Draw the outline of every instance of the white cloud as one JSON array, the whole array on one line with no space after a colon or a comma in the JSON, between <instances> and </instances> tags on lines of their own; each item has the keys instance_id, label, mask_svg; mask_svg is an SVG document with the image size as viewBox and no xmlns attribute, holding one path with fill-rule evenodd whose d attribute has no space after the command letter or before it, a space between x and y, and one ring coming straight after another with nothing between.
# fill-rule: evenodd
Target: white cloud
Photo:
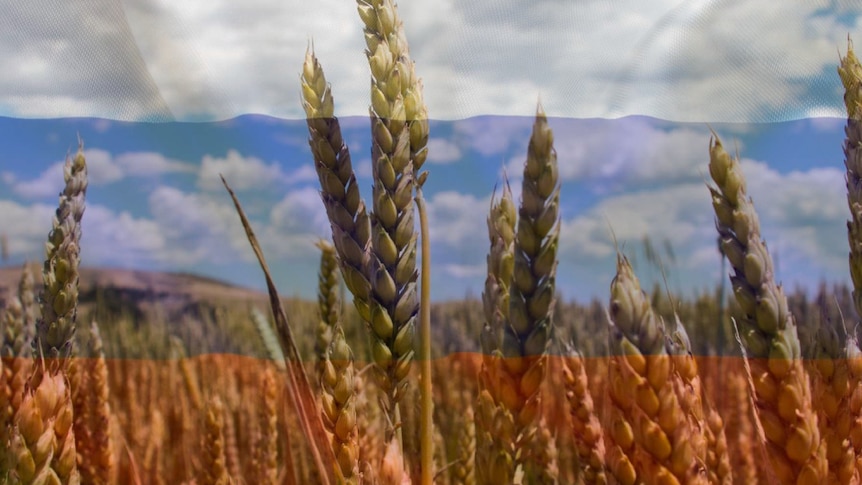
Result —
<instances>
[{"instance_id":1,"label":"white cloud","mask_svg":"<svg viewBox=\"0 0 862 485\"><path fill-rule=\"evenodd\" d=\"M708 158L709 131L707 127L684 127L663 128L658 120L641 117L631 117L615 120L569 120L553 119L548 123L555 133L555 142L560 178L563 183L570 180L590 180L593 191L604 192L609 188L630 190L642 184L670 183L703 179ZM506 169L510 177L520 180L526 157L526 148L523 155L519 154L509 160ZM529 133L524 140L525 146L529 138Z\"/></svg>"},{"instance_id":2,"label":"white cloud","mask_svg":"<svg viewBox=\"0 0 862 485\"><path fill-rule=\"evenodd\" d=\"M431 138L428 143L428 163L437 164L448 164L459 161L462 155L458 146L450 141L442 138Z\"/></svg>"},{"instance_id":3,"label":"white cloud","mask_svg":"<svg viewBox=\"0 0 862 485\"><path fill-rule=\"evenodd\" d=\"M310 187L290 191L281 201L274 205L270 213L270 225L286 233L300 233L313 234L319 236L326 236L330 228L329 222L318 190Z\"/></svg>"},{"instance_id":4,"label":"white cloud","mask_svg":"<svg viewBox=\"0 0 862 485\"><path fill-rule=\"evenodd\" d=\"M445 191L434 194L426 203L428 211L430 238L432 245L441 244L462 249L469 245L474 252L478 248L487 250L487 237L486 220L490 206L490 198L478 198L469 194L464 194L452 191Z\"/></svg>"},{"instance_id":5,"label":"white cloud","mask_svg":"<svg viewBox=\"0 0 862 485\"><path fill-rule=\"evenodd\" d=\"M135 267L145 266L159 261L165 251L167 242L159 226L155 221L144 218L137 218L124 211L117 213L104 206L88 204L82 220L82 264L92 265Z\"/></svg>"},{"instance_id":6,"label":"white cloud","mask_svg":"<svg viewBox=\"0 0 862 485\"><path fill-rule=\"evenodd\" d=\"M88 183L94 185L104 185L118 181L124 177L123 171L112 159L110 153L104 150L98 149L87 149L84 153L87 164L87 173ZM49 170L55 171L59 168L61 174L63 164L59 163L51 167Z\"/></svg>"},{"instance_id":7,"label":"white cloud","mask_svg":"<svg viewBox=\"0 0 862 485\"><path fill-rule=\"evenodd\" d=\"M208 261L213 263L233 261L239 258L251 259L252 255L236 212L229 198L212 198L204 194L186 193L172 187L158 186L149 197L149 208L155 223L166 241L164 252L158 257L162 260L176 264L189 265Z\"/></svg>"},{"instance_id":8,"label":"white cloud","mask_svg":"<svg viewBox=\"0 0 862 485\"><path fill-rule=\"evenodd\" d=\"M63 162L57 162L41 173L40 176L32 180L20 181L13 175L9 178L15 193L21 196L29 198L45 198L59 194L63 185Z\"/></svg>"},{"instance_id":9,"label":"white cloud","mask_svg":"<svg viewBox=\"0 0 862 485\"><path fill-rule=\"evenodd\" d=\"M702 121L770 121L799 118L814 110L842 107L835 72L837 46L843 49L846 32L859 27L859 5L835 5L825 9L815 3L783 2L745 2L731 5L705 2L652 1L593 2L547 1L527 8L513 0L469 2L405 2L399 7L418 76L422 78L430 116L436 119L458 119L487 114L530 116L540 96L550 115L574 117L612 117L638 113L668 119ZM305 49L311 39L333 86L338 114L365 116L368 104L368 71L360 22L353 2L325 0L314 2L256 0L240 3L223 0L172 2L101 2L50 4L38 1L15 4L0 21L0 48L11 55L9 65L26 66L0 80L4 114L39 117L86 115L119 119L226 118L245 113L263 113L301 119L298 77Z\"/></svg>"},{"instance_id":10,"label":"white cloud","mask_svg":"<svg viewBox=\"0 0 862 485\"><path fill-rule=\"evenodd\" d=\"M202 160L198 178L198 186L206 190L223 190L220 175L224 176L233 189L239 191L265 187L280 181L286 181L286 176L277 162L267 164L255 157L251 156L245 157L235 150L229 150L225 158L218 158L207 155Z\"/></svg>"},{"instance_id":11,"label":"white cloud","mask_svg":"<svg viewBox=\"0 0 862 485\"><path fill-rule=\"evenodd\" d=\"M614 236L620 244L638 242L646 235L655 240L669 239L675 244L683 247L700 244L713 237L712 209L706 187L700 184L667 185L659 190L635 192L607 198L585 213L563 221L560 238L560 251L582 260L599 257L608 257L614 253Z\"/></svg>"},{"instance_id":12,"label":"white cloud","mask_svg":"<svg viewBox=\"0 0 862 485\"><path fill-rule=\"evenodd\" d=\"M194 170L192 166L185 163L167 159L161 154L150 152L127 152L114 157L106 150L94 148L90 148L83 150L87 163L88 184L92 186L107 185L123 179L128 176L153 176L170 172L190 172ZM4 174L4 181L13 186L14 193L27 198L44 198L59 194L63 186L63 173L64 161L59 161L52 164L33 180L20 180L12 173Z\"/></svg>"},{"instance_id":13,"label":"white cloud","mask_svg":"<svg viewBox=\"0 0 862 485\"><path fill-rule=\"evenodd\" d=\"M195 167L187 163L169 159L157 152L129 152L116 155L115 160L116 164L128 175L143 176L153 176L165 173L190 173L195 171Z\"/></svg>"},{"instance_id":14,"label":"white cloud","mask_svg":"<svg viewBox=\"0 0 862 485\"><path fill-rule=\"evenodd\" d=\"M479 279L486 275L487 270L484 265L447 264L442 266L442 270L448 275L458 278L475 279Z\"/></svg>"},{"instance_id":15,"label":"white cloud","mask_svg":"<svg viewBox=\"0 0 862 485\"><path fill-rule=\"evenodd\" d=\"M483 117L468 119L457 122L454 126L455 130L453 137L459 143L467 146L485 156L504 154L510 147L522 145L526 148L534 118L518 116L504 116L502 117Z\"/></svg>"},{"instance_id":16,"label":"white cloud","mask_svg":"<svg viewBox=\"0 0 862 485\"><path fill-rule=\"evenodd\" d=\"M8 239L10 257L25 260L44 260L44 244L50 231L54 212L57 208L46 204L37 204L25 205L7 200L0 200L0 228L0 232L4 232Z\"/></svg>"}]
</instances>

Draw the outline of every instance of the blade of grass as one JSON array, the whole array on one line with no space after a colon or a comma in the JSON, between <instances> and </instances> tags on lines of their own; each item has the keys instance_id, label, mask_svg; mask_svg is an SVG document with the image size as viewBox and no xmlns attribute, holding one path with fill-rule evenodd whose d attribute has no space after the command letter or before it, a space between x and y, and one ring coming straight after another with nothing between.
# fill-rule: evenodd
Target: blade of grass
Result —
<instances>
[{"instance_id":1,"label":"blade of grass","mask_svg":"<svg viewBox=\"0 0 862 485\"><path fill-rule=\"evenodd\" d=\"M308 442L322 484L339 483L338 471L335 466L326 466L326 462L333 465L337 462L328 443L328 439L319 414L309 410L316 410L316 402L308 378L303 369L302 362L287 317L272 279L261 248L237 197L224 178L220 175L222 181L233 201L250 243L264 273L271 305L281 346L285 354L286 374L288 378L288 394L298 415L305 437Z\"/></svg>"}]
</instances>

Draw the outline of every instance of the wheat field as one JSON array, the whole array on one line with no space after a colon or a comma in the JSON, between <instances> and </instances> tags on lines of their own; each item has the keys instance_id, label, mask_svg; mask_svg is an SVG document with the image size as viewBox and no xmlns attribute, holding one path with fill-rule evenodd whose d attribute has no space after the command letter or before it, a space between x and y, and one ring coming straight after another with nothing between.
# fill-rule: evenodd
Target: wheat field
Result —
<instances>
[{"instance_id":1,"label":"wheat field","mask_svg":"<svg viewBox=\"0 0 862 485\"><path fill-rule=\"evenodd\" d=\"M233 298L211 297L171 310L145 311L106 286L89 285L81 260L89 174L82 139L64 164L64 187L45 244L44 263L14 269L15 284L0 296L0 483L17 484L594 484L862 484L862 359L856 329L862 310L862 71L850 43L838 67L847 113L844 147L848 209L849 272L854 287L822 287L817 299L786 291L775 278L775 263L762 236L758 214L737 157L729 155L717 133L703 141L704 172L710 175L702 196L711 201L720 250L729 264L730 304L718 292L678 300L658 287L645 292L624 246L617 250L615 275L604 300L585 305L563 302L557 287L561 238L560 201L563 197L552 122L538 105L524 161L518 201L507 181L487 181L498 186L487 215L486 270L481 298L430 303L431 253L423 186L443 183L423 168L429 152L428 112L402 23L392 0L356 0L370 73L371 199L364 200L336 112L335 90L326 80L323 63L310 48L300 69L299 89L308 129L309 161L314 167L332 236L321 241L316 303L279 297L258 239L228 178L222 179L264 273L268 293Z\"/></svg>"}]
</instances>

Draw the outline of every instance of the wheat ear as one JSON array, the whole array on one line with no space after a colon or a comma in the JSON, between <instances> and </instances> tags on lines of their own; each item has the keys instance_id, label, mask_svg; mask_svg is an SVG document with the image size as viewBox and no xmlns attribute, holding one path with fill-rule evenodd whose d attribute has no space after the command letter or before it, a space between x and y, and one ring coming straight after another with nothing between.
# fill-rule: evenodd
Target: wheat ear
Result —
<instances>
[{"instance_id":1,"label":"wheat ear","mask_svg":"<svg viewBox=\"0 0 862 485\"><path fill-rule=\"evenodd\" d=\"M849 248L849 269L854 288L853 297L857 314L862 316L862 67L852 48L852 43L848 37L848 48L845 56L841 58L838 73L845 90L844 99L847 115L843 148L845 157L847 200L851 218L847 223Z\"/></svg>"},{"instance_id":2,"label":"wheat ear","mask_svg":"<svg viewBox=\"0 0 862 485\"><path fill-rule=\"evenodd\" d=\"M515 383L504 380L508 377L503 367L500 350L504 326L507 325L509 312L509 293L514 267L514 243L517 218L516 209L509 186L505 184L499 201L493 198L487 222L490 245L490 250L487 259L487 274L483 296L485 322L481 334L481 345L483 352L483 360L479 378L479 388L480 394L475 406L476 448L475 468L477 484L511 483L514 471L514 455L515 420L508 406L503 405L504 399L514 402L518 397L510 391L515 390ZM506 399L503 394L504 390L509 391Z\"/></svg>"},{"instance_id":3,"label":"wheat ear","mask_svg":"<svg viewBox=\"0 0 862 485\"><path fill-rule=\"evenodd\" d=\"M67 159L64 168L65 187L60 196L60 203L54 217L53 228L48 237L46 248L47 254L43 269L44 292L42 296L42 317L37 323L37 333L36 338L40 355L48 359L58 359L54 372L64 369L72 347L72 342L75 332L75 320L77 312L78 292L78 272L81 231L81 221L85 207L84 201L87 188L87 167L81 144L76 155Z\"/></svg>"},{"instance_id":4,"label":"wheat ear","mask_svg":"<svg viewBox=\"0 0 862 485\"><path fill-rule=\"evenodd\" d=\"M513 251L514 257L513 279L510 284L509 319L504 327L501 348L504 367L515 387L502 392L512 392L517 398L505 403L514 417L518 434L516 446L521 456L517 460L524 464L525 477L529 480L545 472L539 456L530 456L528 450L538 423L542 400L540 392L548 364L547 353L553 332L553 308L555 297L556 258L559 234L559 193L557 160L553 135L541 106L538 106L523 172L522 193Z\"/></svg>"},{"instance_id":5,"label":"wheat ear","mask_svg":"<svg viewBox=\"0 0 862 485\"><path fill-rule=\"evenodd\" d=\"M610 340L611 358L609 368L610 395L613 404L610 431L613 443L609 450L609 469L620 483L633 483L651 477L671 483L706 483L699 470L695 446L692 442L694 431L678 398L678 379L674 374L673 363L666 349L666 339L662 324L642 289L626 257L618 253L617 262L617 273L611 285L610 312L611 317Z\"/></svg>"},{"instance_id":6,"label":"wheat ear","mask_svg":"<svg viewBox=\"0 0 862 485\"><path fill-rule=\"evenodd\" d=\"M7 460L8 445L15 415L23 397L25 385L30 376L32 348L33 328L35 321L32 307L36 307L33 295L33 278L28 266L24 265L19 284L18 295L11 299L0 319L0 442L3 446L0 450L0 469L8 469Z\"/></svg>"},{"instance_id":7,"label":"wheat ear","mask_svg":"<svg viewBox=\"0 0 862 485\"><path fill-rule=\"evenodd\" d=\"M85 403L83 416L75 415L76 437L79 433L79 421L86 429L87 441L79 440L77 446L81 478L84 483L97 485L110 483L110 478L115 465L111 432L111 407L109 402L108 371L105 359L103 344L97 323L93 321L90 326L90 332L88 342L88 365L81 367L87 372L86 387L80 390L84 395L80 396Z\"/></svg>"},{"instance_id":8,"label":"wheat ear","mask_svg":"<svg viewBox=\"0 0 862 485\"><path fill-rule=\"evenodd\" d=\"M357 419L354 377L355 372L352 352L344 336L343 329L339 323L333 328L333 339L326 354L321 375L322 392L321 405L324 424L332 435L332 449L345 480L356 482L355 476L358 471L358 460L359 452L357 443L356 428Z\"/></svg>"},{"instance_id":9,"label":"wheat ear","mask_svg":"<svg viewBox=\"0 0 862 485\"><path fill-rule=\"evenodd\" d=\"M315 351L318 362L318 370L320 375L323 362L326 358L326 354L333 337L333 329L339 320L338 277L339 271L336 252L333 246L325 241L320 240L316 244L321 252L320 266L318 276L318 317L317 338L315 344Z\"/></svg>"},{"instance_id":10,"label":"wheat ear","mask_svg":"<svg viewBox=\"0 0 862 485\"><path fill-rule=\"evenodd\" d=\"M411 141L403 89L413 83L406 42L396 10L390 0L361 1L357 1L360 17L365 25L366 52L371 72L371 105L370 109L372 142L371 149L372 177L371 252L366 273L371 283L371 327L373 335L372 349L375 363L382 372L381 386L389 397L385 405L393 422L397 422L395 404L400 400L415 352L413 341L418 311L417 286L418 272L416 268L417 240L414 224L414 165L411 156Z\"/></svg>"},{"instance_id":11,"label":"wheat ear","mask_svg":"<svg viewBox=\"0 0 862 485\"><path fill-rule=\"evenodd\" d=\"M12 451L21 483L37 483L41 480L53 480L60 484L79 483L80 477L77 469L71 393L66 375L74 335L78 300L78 273L82 217L87 186L87 168L82 145L79 141L78 151L74 157L67 157L64 167L65 188L61 193L46 247L46 258L43 268L44 289L41 307L42 315L36 324L36 346L40 359L30 381L30 386L16 415L17 431L13 431Z\"/></svg>"},{"instance_id":12,"label":"wheat ear","mask_svg":"<svg viewBox=\"0 0 862 485\"><path fill-rule=\"evenodd\" d=\"M578 463L580 470L580 477L586 485L596 485L608 483L605 459L605 444L601 424L588 385L588 379L582 356L570 346L567 346L561 359L562 365L562 378L565 389L565 395L569 408L571 419L572 432L578 456Z\"/></svg>"},{"instance_id":13,"label":"wheat ear","mask_svg":"<svg viewBox=\"0 0 862 485\"><path fill-rule=\"evenodd\" d=\"M225 445L223 433L224 423L224 406L220 398L214 397L207 403L204 419L204 435L202 439L202 460L199 481L200 485L228 485L233 483L227 471L225 452Z\"/></svg>"},{"instance_id":14,"label":"wheat ear","mask_svg":"<svg viewBox=\"0 0 862 485\"><path fill-rule=\"evenodd\" d=\"M854 285L853 298L857 314L862 316L862 108L862 67L852 48L852 43L848 37L847 55L843 57L837 70L845 91L844 98L847 114L847 121L843 149L845 157L847 198L851 218L848 222L849 262L850 275ZM843 437L850 437L850 444L853 450L852 456L855 463L854 479L859 481L862 474L862 412L862 363L859 359L860 353L855 339L847 336L845 331L845 344L842 357L846 360L835 361L836 369L821 369L821 375L826 376L832 371L840 369L839 374L848 373L850 387L838 404L842 415L838 427L823 438L833 440L831 449L827 442L827 455L831 463L838 453L834 451L835 443ZM846 464L848 453L843 440L841 459ZM850 406L840 406L848 400ZM849 475L845 470L840 477ZM849 426L844 425L849 417ZM832 389L837 392L845 389ZM829 363L817 361L822 365ZM846 465L840 469L847 470Z\"/></svg>"},{"instance_id":15,"label":"wheat ear","mask_svg":"<svg viewBox=\"0 0 862 485\"><path fill-rule=\"evenodd\" d=\"M733 483L732 470L730 465L723 420L706 399L699 369L691 350L692 346L687 331L675 312L673 325L668 329L669 337L668 346L673 364L677 397L688 419L688 423L691 429L691 441L696 459L703 463L708 483L717 485Z\"/></svg>"},{"instance_id":16,"label":"wheat ear","mask_svg":"<svg viewBox=\"0 0 862 485\"><path fill-rule=\"evenodd\" d=\"M306 113L309 135L309 143L321 186L321 195L332 229L332 236L345 284L354 298L354 304L364 321L371 321L368 300L370 293L370 283L365 275L368 247L370 243L370 222L358 188L348 148L341 135L340 123L334 115L334 102L321 65L311 50L305 56L301 80L302 84L303 106Z\"/></svg>"},{"instance_id":17,"label":"wheat ear","mask_svg":"<svg viewBox=\"0 0 862 485\"><path fill-rule=\"evenodd\" d=\"M809 377L803 367L797 329L781 287L775 283L771 258L761 237L758 216L748 195L739 161L729 156L716 136L710 140L710 156L709 171L717 187L710 190L722 247L734 271L731 279L735 296L743 315L738 321L739 330L747 349L756 394L757 414L765 432L772 467L775 474L782 483L821 483L826 477L827 463L812 405Z\"/></svg>"},{"instance_id":18,"label":"wheat ear","mask_svg":"<svg viewBox=\"0 0 862 485\"><path fill-rule=\"evenodd\" d=\"M255 445L255 475L259 484L266 485L276 485L278 476L278 393L275 374L271 367L267 366L261 380L261 401L257 409L256 415L258 426L258 435Z\"/></svg>"}]
</instances>

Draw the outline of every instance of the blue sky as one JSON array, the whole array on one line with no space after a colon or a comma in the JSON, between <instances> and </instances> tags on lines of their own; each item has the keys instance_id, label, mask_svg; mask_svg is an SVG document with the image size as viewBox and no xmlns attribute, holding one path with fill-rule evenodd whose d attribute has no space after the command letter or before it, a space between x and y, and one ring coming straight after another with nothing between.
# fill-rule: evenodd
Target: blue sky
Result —
<instances>
[{"instance_id":1,"label":"blue sky","mask_svg":"<svg viewBox=\"0 0 862 485\"><path fill-rule=\"evenodd\" d=\"M770 249L779 255L778 277L788 285L815 286L820 280L847 281L846 202L844 192L842 92L835 69L848 36L862 32L862 2L621 1L617 2L546 0L536 2L435 0L408 2L399 7L432 122L427 198L431 209L435 299L480 294L486 242L485 216L494 187L507 172L517 197L532 119L540 99L555 133L563 189L559 287L567 298L605 298L614 267L612 232L628 252L637 252L643 238L672 241L675 259L667 262L672 289L690 292L713 286L720 278L711 208L706 187L710 124L729 148L738 147ZM39 258L62 181L61 161L82 136L87 150L91 183L84 225L84 264L195 272L261 288L261 276L217 173L225 173L250 213L283 293L312 296L317 260L314 240L328 235L299 102L299 72L310 41L330 80L364 195L370 192L368 77L360 23L353 2L252 0L239 4L225 0L49 2L1 0L0 49L11 67L0 78L0 228L8 234L13 263ZM638 272L645 280L659 276L643 263Z\"/></svg>"},{"instance_id":2,"label":"blue sky","mask_svg":"<svg viewBox=\"0 0 862 485\"><path fill-rule=\"evenodd\" d=\"M306 122L253 115L217 122L122 122L99 119L32 119L0 118L0 139L9 140L0 173L0 225L8 232L13 262L39 258L61 182L63 155L76 148L76 134L84 139L91 180L84 220L83 257L84 264L195 272L250 286L263 287L261 277L231 203L217 176L223 174L237 191L261 239L283 293L313 296L317 261L316 239L330 236L306 139ZM647 236L661 249L666 239L672 243L674 260L664 257L673 290L688 292L713 286L720 276L712 213L706 186L709 128L705 123L684 123L634 116L611 120L551 118L560 169L562 220L557 285L567 298L603 297L614 273L614 235L628 253L641 254L641 277L647 280L660 277L642 258L642 239ZM789 285L800 281L812 287L821 279L846 281L846 202L844 198L842 153L843 123L840 119L819 118L768 124L712 124L732 150L737 145L769 246L779 254L779 277ZM481 293L488 242L485 221L492 193L507 173L517 200L533 117L486 116L455 121L433 121L426 196L430 207L434 297L440 300ZM368 198L371 185L367 118L344 118L344 135L349 145L363 195Z\"/></svg>"}]
</instances>

